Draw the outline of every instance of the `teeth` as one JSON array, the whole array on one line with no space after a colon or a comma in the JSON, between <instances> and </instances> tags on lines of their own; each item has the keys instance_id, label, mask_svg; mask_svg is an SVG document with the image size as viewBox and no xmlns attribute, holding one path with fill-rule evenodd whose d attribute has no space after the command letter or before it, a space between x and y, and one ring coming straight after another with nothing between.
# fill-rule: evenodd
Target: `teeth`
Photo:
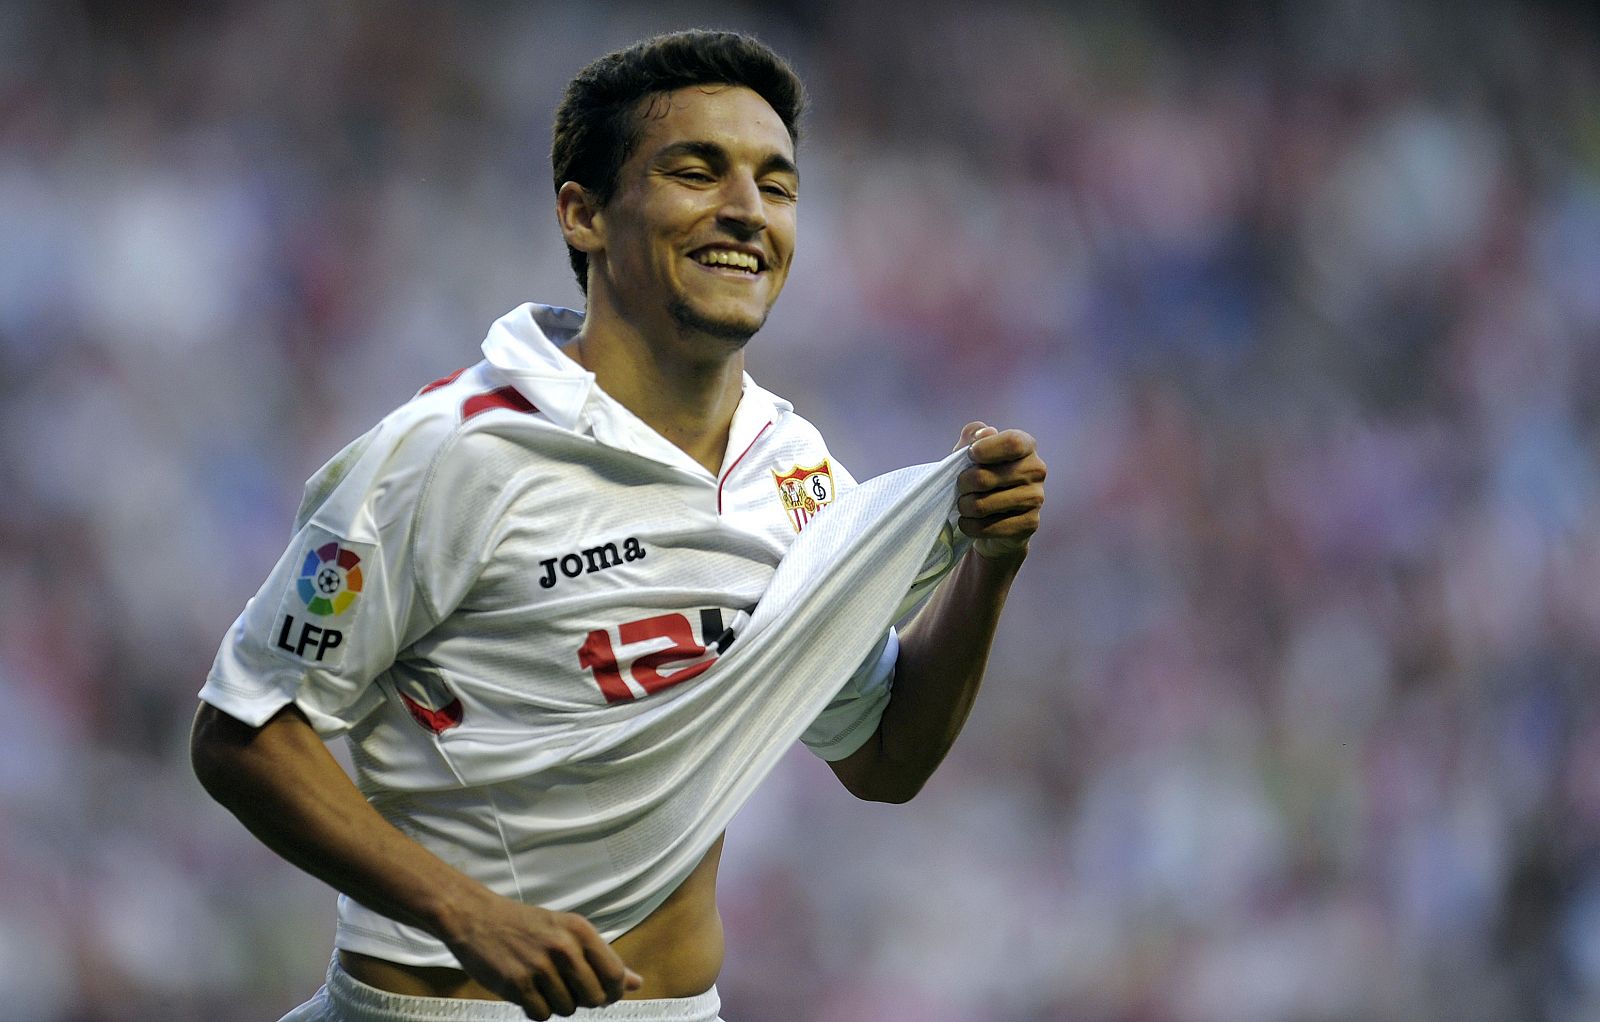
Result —
<instances>
[{"instance_id":1,"label":"teeth","mask_svg":"<svg viewBox=\"0 0 1600 1022\"><path fill-rule=\"evenodd\" d=\"M755 256L746 253L716 249L708 249L697 254L694 258L703 265L727 266L752 272L759 272L759 262Z\"/></svg>"}]
</instances>

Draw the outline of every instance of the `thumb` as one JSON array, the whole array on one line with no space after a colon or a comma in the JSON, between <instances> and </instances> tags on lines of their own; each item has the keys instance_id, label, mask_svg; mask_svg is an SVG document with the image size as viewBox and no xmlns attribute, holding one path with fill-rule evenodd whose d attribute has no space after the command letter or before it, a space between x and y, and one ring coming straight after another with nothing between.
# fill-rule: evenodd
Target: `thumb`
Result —
<instances>
[{"instance_id":1,"label":"thumb","mask_svg":"<svg viewBox=\"0 0 1600 1022\"><path fill-rule=\"evenodd\" d=\"M972 421L962 428L959 441L952 450L957 450L970 445L977 440L985 436L1000 432L982 421Z\"/></svg>"}]
</instances>

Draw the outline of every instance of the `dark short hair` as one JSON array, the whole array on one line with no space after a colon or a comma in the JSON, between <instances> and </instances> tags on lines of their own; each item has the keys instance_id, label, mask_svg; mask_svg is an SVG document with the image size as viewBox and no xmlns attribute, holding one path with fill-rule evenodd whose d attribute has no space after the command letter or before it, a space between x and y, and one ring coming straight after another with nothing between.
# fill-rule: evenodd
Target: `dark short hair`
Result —
<instances>
[{"instance_id":1,"label":"dark short hair","mask_svg":"<svg viewBox=\"0 0 1600 1022\"><path fill-rule=\"evenodd\" d=\"M806 100L802 83L788 63L754 37L734 32L690 30L656 36L594 60L569 83L555 115L551 156L555 189L572 180L587 189L602 207L614 196L620 169L632 153L642 133L640 103L650 97L693 85L722 84L746 87L761 96L779 115L793 143L798 143L798 123ZM581 289L587 294L587 254L569 247L569 256Z\"/></svg>"}]
</instances>

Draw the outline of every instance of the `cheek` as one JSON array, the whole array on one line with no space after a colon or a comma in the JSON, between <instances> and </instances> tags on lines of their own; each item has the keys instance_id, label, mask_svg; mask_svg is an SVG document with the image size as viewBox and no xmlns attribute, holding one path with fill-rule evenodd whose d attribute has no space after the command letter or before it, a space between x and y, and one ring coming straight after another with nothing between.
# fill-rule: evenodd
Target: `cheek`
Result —
<instances>
[{"instance_id":1,"label":"cheek","mask_svg":"<svg viewBox=\"0 0 1600 1022\"><path fill-rule=\"evenodd\" d=\"M792 208L769 217L769 230L774 249L780 254L784 270L791 266L797 239L797 223Z\"/></svg>"},{"instance_id":2,"label":"cheek","mask_svg":"<svg viewBox=\"0 0 1600 1022\"><path fill-rule=\"evenodd\" d=\"M670 205L664 204L650 211L648 236L653 258L674 262L685 244L685 239L692 235L694 220L689 211L676 204Z\"/></svg>"}]
</instances>

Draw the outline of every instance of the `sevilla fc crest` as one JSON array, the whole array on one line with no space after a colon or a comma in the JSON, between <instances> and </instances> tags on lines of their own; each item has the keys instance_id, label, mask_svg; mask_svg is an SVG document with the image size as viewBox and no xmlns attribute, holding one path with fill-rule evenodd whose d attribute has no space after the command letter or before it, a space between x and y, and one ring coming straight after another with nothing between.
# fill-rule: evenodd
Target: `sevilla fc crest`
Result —
<instances>
[{"instance_id":1,"label":"sevilla fc crest","mask_svg":"<svg viewBox=\"0 0 1600 1022\"><path fill-rule=\"evenodd\" d=\"M835 494L835 486L829 462L825 460L820 464L810 467L796 466L789 472L782 474L772 472L784 507L798 533L822 507L832 502Z\"/></svg>"}]
</instances>

